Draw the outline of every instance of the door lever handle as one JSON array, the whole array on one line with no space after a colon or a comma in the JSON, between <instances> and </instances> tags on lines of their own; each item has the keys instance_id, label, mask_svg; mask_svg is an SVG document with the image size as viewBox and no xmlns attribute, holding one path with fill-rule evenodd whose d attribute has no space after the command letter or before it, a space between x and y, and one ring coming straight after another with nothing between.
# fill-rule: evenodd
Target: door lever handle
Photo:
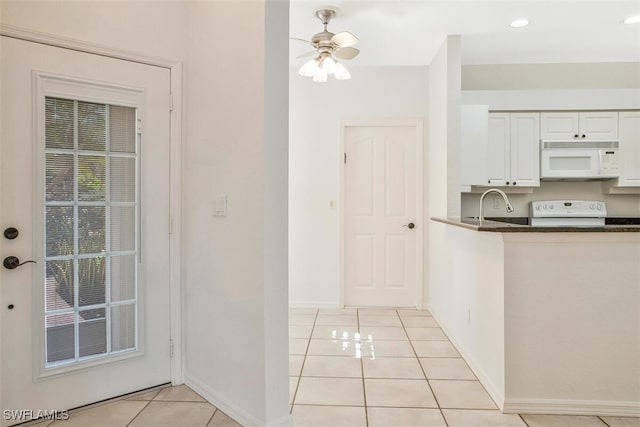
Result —
<instances>
[{"instance_id":1,"label":"door lever handle","mask_svg":"<svg viewBox=\"0 0 640 427\"><path fill-rule=\"evenodd\" d=\"M30 260L20 263L20 261L17 257L13 256L7 256L3 261L3 266L7 269L14 269L27 263L36 263L36 261Z\"/></svg>"},{"instance_id":2,"label":"door lever handle","mask_svg":"<svg viewBox=\"0 0 640 427\"><path fill-rule=\"evenodd\" d=\"M411 229L415 228L415 224L411 222L410 223L402 226L403 227L407 227L407 228Z\"/></svg>"}]
</instances>

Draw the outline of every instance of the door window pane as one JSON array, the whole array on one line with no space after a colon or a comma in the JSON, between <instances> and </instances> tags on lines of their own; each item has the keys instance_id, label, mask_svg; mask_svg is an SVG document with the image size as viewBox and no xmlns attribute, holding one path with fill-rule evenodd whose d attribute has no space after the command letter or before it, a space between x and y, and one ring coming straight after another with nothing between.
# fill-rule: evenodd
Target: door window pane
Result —
<instances>
[{"instance_id":1,"label":"door window pane","mask_svg":"<svg viewBox=\"0 0 640 427\"><path fill-rule=\"evenodd\" d=\"M130 300L135 298L135 255L123 255L121 256L115 256L111 257L111 267L110 271L111 283L111 302Z\"/></svg>"},{"instance_id":2,"label":"door window pane","mask_svg":"<svg viewBox=\"0 0 640 427\"><path fill-rule=\"evenodd\" d=\"M59 154L47 153L45 160L46 177L45 190L47 201L73 201L74 195L73 181L74 167L74 158L73 154Z\"/></svg>"},{"instance_id":3,"label":"door window pane","mask_svg":"<svg viewBox=\"0 0 640 427\"><path fill-rule=\"evenodd\" d=\"M82 201L105 201L105 167L106 157L102 156L92 156L78 155L78 174L77 178L78 192L78 199Z\"/></svg>"},{"instance_id":4,"label":"door window pane","mask_svg":"<svg viewBox=\"0 0 640 427\"><path fill-rule=\"evenodd\" d=\"M136 342L135 328L136 324L135 319L135 304L126 304L128 305L114 306L111 310L111 347L112 351L120 351L135 348Z\"/></svg>"},{"instance_id":5,"label":"door window pane","mask_svg":"<svg viewBox=\"0 0 640 427\"><path fill-rule=\"evenodd\" d=\"M131 351L137 349L137 275L138 185L137 112L134 108L47 97L45 101L45 256L44 293L46 357L47 367L78 362L84 359L107 356L113 352Z\"/></svg>"},{"instance_id":6,"label":"door window pane","mask_svg":"<svg viewBox=\"0 0 640 427\"><path fill-rule=\"evenodd\" d=\"M45 100L45 145L47 149L74 149L74 101L71 100L47 97Z\"/></svg>"},{"instance_id":7,"label":"door window pane","mask_svg":"<svg viewBox=\"0 0 640 427\"><path fill-rule=\"evenodd\" d=\"M46 256L52 256L50 257L72 255L74 248L74 211L73 207L48 206L45 210L46 244Z\"/></svg>"},{"instance_id":8,"label":"door window pane","mask_svg":"<svg viewBox=\"0 0 640 427\"><path fill-rule=\"evenodd\" d=\"M136 141L135 134L136 118L135 109L131 108L115 106L110 106L110 125L109 129L110 141L110 151L115 152L135 153Z\"/></svg>"},{"instance_id":9,"label":"door window pane","mask_svg":"<svg viewBox=\"0 0 640 427\"><path fill-rule=\"evenodd\" d=\"M82 150L101 151L105 151L106 133L106 117L107 107L106 105L83 102L78 102L78 149Z\"/></svg>"},{"instance_id":10,"label":"door window pane","mask_svg":"<svg viewBox=\"0 0 640 427\"><path fill-rule=\"evenodd\" d=\"M47 261L45 275L45 311L49 311L74 308L74 264L72 259L61 260Z\"/></svg>"},{"instance_id":11,"label":"door window pane","mask_svg":"<svg viewBox=\"0 0 640 427\"><path fill-rule=\"evenodd\" d=\"M106 257L96 257L92 258L78 259L78 286L79 290L78 295L80 306L101 304L106 302L105 290L106 268Z\"/></svg>"},{"instance_id":12,"label":"door window pane","mask_svg":"<svg viewBox=\"0 0 640 427\"><path fill-rule=\"evenodd\" d=\"M107 353L106 336L106 321L105 308L99 309L79 311L79 356L82 357L92 356Z\"/></svg>"},{"instance_id":13,"label":"door window pane","mask_svg":"<svg viewBox=\"0 0 640 427\"><path fill-rule=\"evenodd\" d=\"M93 206L89 207L78 207L78 246L80 254L87 254L100 253L105 251L105 207L98 207Z\"/></svg>"}]
</instances>

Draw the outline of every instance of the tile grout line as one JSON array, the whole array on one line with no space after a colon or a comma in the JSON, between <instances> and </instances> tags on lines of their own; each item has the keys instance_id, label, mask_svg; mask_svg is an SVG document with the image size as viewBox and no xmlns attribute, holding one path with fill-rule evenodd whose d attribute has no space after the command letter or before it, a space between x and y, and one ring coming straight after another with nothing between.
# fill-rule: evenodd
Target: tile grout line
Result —
<instances>
[{"instance_id":1,"label":"tile grout line","mask_svg":"<svg viewBox=\"0 0 640 427\"><path fill-rule=\"evenodd\" d=\"M368 415L368 409L366 397L365 377L364 373L363 352L362 354L363 349L362 342L362 335L360 329L360 322L359 318L360 314L360 309L356 307L356 328L358 332L360 339L359 341L360 345L360 364L362 381L363 393L363 399L365 415L365 426L369 426Z\"/></svg>"},{"instance_id":2,"label":"tile grout line","mask_svg":"<svg viewBox=\"0 0 640 427\"><path fill-rule=\"evenodd\" d=\"M206 423L205 422L204 427L207 427L212 420L215 415L218 411L219 410L218 408L214 406L214 408L215 408L213 413Z\"/></svg>"},{"instance_id":3,"label":"tile grout line","mask_svg":"<svg viewBox=\"0 0 640 427\"><path fill-rule=\"evenodd\" d=\"M605 426L610 427L610 425L604 420L603 420L601 416L597 416L597 417L601 422L605 424Z\"/></svg>"},{"instance_id":4,"label":"tile grout line","mask_svg":"<svg viewBox=\"0 0 640 427\"><path fill-rule=\"evenodd\" d=\"M307 344L303 358L303 362L301 366L300 371L297 376L296 386L295 389L294 394L291 399L290 415L292 414L295 404L295 400L297 396L298 391L304 367L308 353L312 336L316 325L317 319L319 315L319 309L315 309L315 315L314 320L309 336L307 340ZM288 359L289 357L292 355L288 355Z\"/></svg>"},{"instance_id":5,"label":"tile grout line","mask_svg":"<svg viewBox=\"0 0 640 427\"><path fill-rule=\"evenodd\" d=\"M429 388L433 396L436 403L437 407L446 426L449 427L448 422L442 410L442 408L434 391L427 376L423 366L422 365L416 351L412 340L410 339L405 327L404 322L400 314L396 311L398 316L404 332L407 336L407 338L414 354L417 362L423 374Z\"/></svg>"},{"instance_id":6,"label":"tile grout line","mask_svg":"<svg viewBox=\"0 0 640 427\"><path fill-rule=\"evenodd\" d=\"M141 413L148 407L153 400L154 399L147 401L147 402L140 410L125 426L126 427L130 426L134 421L134 420L138 418ZM156 396L157 398L157 395ZM154 398L155 400L155 397Z\"/></svg>"}]
</instances>

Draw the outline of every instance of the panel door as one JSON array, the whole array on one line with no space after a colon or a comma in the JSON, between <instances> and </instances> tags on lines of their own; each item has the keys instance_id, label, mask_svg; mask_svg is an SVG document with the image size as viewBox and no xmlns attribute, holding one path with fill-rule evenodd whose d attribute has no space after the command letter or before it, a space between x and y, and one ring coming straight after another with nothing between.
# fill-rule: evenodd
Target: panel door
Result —
<instances>
[{"instance_id":1,"label":"panel door","mask_svg":"<svg viewBox=\"0 0 640 427\"><path fill-rule=\"evenodd\" d=\"M515 186L540 186L540 162L539 113L510 113L511 131L511 176L510 185Z\"/></svg>"},{"instance_id":2,"label":"panel door","mask_svg":"<svg viewBox=\"0 0 640 427\"><path fill-rule=\"evenodd\" d=\"M510 179L510 118L509 113L489 113L488 144L487 168L488 184L494 186L502 186L509 185Z\"/></svg>"},{"instance_id":3,"label":"panel door","mask_svg":"<svg viewBox=\"0 0 640 427\"><path fill-rule=\"evenodd\" d=\"M618 113L610 111L603 111L601 112L584 112L580 113L580 138L588 140L618 140Z\"/></svg>"},{"instance_id":4,"label":"panel door","mask_svg":"<svg viewBox=\"0 0 640 427\"><path fill-rule=\"evenodd\" d=\"M422 220L417 217L417 162L422 161L416 157L417 129L411 126L350 126L345 129L344 138L347 160L344 166L345 192L344 269L345 273L344 296L345 306L391 306L416 307L416 287L420 280L417 276L417 242L416 233L421 233Z\"/></svg>"},{"instance_id":5,"label":"panel door","mask_svg":"<svg viewBox=\"0 0 640 427\"><path fill-rule=\"evenodd\" d=\"M618 186L640 186L640 111L627 111L619 113L619 130L620 146L619 150L620 172L620 177L618 181Z\"/></svg>"},{"instance_id":6,"label":"panel door","mask_svg":"<svg viewBox=\"0 0 640 427\"><path fill-rule=\"evenodd\" d=\"M170 81L169 70L5 37L1 37L2 54L0 155L1 161L0 224L20 230L15 240L1 239L1 255L36 261L13 269L0 268L1 392L3 411L32 410L3 417L5 426L25 421L43 410L65 410L170 381L169 290L169 95Z\"/></svg>"},{"instance_id":7,"label":"panel door","mask_svg":"<svg viewBox=\"0 0 640 427\"><path fill-rule=\"evenodd\" d=\"M541 124L540 137L544 140L572 140L580 138L580 121L578 112L550 112L548 113L541 113Z\"/></svg>"}]
</instances>

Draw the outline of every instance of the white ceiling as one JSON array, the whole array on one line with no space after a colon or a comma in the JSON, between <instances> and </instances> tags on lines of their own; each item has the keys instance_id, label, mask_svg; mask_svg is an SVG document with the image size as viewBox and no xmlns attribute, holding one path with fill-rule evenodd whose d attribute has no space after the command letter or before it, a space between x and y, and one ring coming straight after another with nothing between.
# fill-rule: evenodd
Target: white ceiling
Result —
<instances>
[{"instance_id":1,"label":"white ceiling","mask_svg":"<svg viewBox=\"0 0 640 427\"><path fill-rule=\"evenodd\" d=\"M394 1L360 0L290 0L290 36L309 40L313 34L322 30L322 25L314 15L315 10L329 6L339 11L328 27L330 32L350 31L361 40L356 46L362 52L349 63L353 66L395 66L428 65L447 34L462 34L462 64L606 62L640 62L640 24L625 25L621 22L631 15L640 15L640 0L627 1L565 0L544 1L520 0L491 1L487 0L398 0ZM311 48L302 42L290 41L290 65L301 65L307 59L295 57ZM517 29L510 28L509 23L518 18L527 18L530 22L529 26Z\"/></svg>"}]
</instances>

